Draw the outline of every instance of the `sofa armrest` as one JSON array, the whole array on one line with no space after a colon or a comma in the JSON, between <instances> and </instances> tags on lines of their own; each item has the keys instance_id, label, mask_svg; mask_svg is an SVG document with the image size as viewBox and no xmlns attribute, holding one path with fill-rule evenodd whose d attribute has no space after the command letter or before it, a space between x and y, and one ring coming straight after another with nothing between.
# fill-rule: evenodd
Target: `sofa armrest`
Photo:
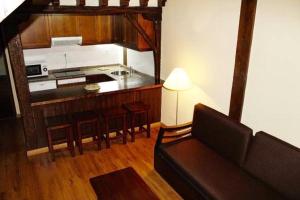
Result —
<instances>
[{"instance_id":1,"label":"sofa armrest","mask_svg":"<svg viewBox=\"0 0 300 200\"><path fill-rule=\"evenodd\" d=\"M161 144L163 139L173 139L183 137L191 134L192 121L187 123L175 126L167 126L163 124L161 126L158 135L155 147L157 147Z\"/></svg>"}]
</instances>

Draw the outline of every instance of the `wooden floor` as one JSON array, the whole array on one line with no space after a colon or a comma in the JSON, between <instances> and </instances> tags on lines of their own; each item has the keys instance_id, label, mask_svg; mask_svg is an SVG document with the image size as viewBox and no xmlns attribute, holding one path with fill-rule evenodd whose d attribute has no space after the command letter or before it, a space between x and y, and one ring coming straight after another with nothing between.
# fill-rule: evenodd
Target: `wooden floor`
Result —
<instances>
[{"instance_id":1,"label":"wooden floor","mask_svg":"<svg viewBox=\"0 0 300 200\"><path fill-rule=\"evenodd\" d=\"M126 145L116 143L112 144L111 149L104 149L98 152L96 146L90 145L85 150L84 155L77 155L73 158L66 152L60 152L56 154L56 162L51 162L48 154L39 155L27 159L24 147L22 128L21 122L16 120L7 120L5 121L0 121L0 200L45 200L49 199L54 200L66 199L79 200L85 200L96 199L95 194L89 182L89 178L97 176L127 167L132 166L143 179L158 196L161 199L168 199L172 200L181 199L174 191L157 173L153 168L153 150L158 129L157 127L152 130L151 138L147 139L144 135L138 135L134 144L130 142Z\"/></svg>"}]
</instances>

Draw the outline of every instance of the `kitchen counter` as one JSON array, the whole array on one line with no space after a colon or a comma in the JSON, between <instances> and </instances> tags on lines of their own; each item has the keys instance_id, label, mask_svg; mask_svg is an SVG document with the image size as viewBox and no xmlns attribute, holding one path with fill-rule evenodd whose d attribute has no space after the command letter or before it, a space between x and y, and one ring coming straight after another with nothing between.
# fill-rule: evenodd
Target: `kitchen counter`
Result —
<instances>
[{"instance_id":1,"label":"kitchen counter","mask_svg":"<svg viewBox=\"0 0 300 200\"><path fill-rule=\"evenodd\" d=\"M129 68L125 67L121 65L113 65L109 66L97 66L81 68L79 69L80 71L79 75L75 75L60 77L56 77L54 73L61 73L61 71L57 71L51 74L47 77L43 77L39 78L29 79L29 82L66 79L82 77L86 77L96 75L104 74L110 77L115 80L103 82L96 83L101 87L98 91L90 92L85 90L86 83L82 83L78 85L66 86L51 90L40 91L31 93L31 106L33 107L46 105L76 100L95 97L109 94L127 92L131 90L141 90L154 88L158 88L162 87L162 84L155 84L155 80L154 77L135 71L134 72L124 76L113 75L111 72L121 70L130 71Z\"/></svg>"}]
</instances>

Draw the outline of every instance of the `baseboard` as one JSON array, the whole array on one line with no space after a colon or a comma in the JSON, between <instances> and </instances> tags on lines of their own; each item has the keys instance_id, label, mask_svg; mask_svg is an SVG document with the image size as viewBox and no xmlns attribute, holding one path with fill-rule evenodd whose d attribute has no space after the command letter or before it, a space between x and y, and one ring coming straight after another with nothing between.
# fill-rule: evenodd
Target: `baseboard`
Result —
<instances>
[{"instance_id":1,"label":"baseboard","mask_svg":"<svg viewBox=\"0 0 300 200\"><path fill-rule=\"evenodd\" d=\"M31 150L29 150L25 153L27 153L27 157L29 157L41 154L48 153L49 151L48 147L44 147L40 148ZM63 144L54 145L54 149L57 150L55 149L60 149L67 148L67 143L61 143ZM151 124L151 128L155 128L160 127L161 123L162 122L156 122ZM94 140L93 139L91 136L90 138L86 138L81 142L86 143L88 143Z\"/></svg>"}]
</instances>

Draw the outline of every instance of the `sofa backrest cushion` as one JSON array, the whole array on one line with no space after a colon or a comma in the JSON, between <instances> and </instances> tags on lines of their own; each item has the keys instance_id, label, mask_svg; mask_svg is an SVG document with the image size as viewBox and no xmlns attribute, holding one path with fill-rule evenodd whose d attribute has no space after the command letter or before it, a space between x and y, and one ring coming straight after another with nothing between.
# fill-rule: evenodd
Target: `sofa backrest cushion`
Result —
<instances>
[{"instance_id":1,"label":"sofa backrest cushion","mask_svg":"<svg viewBox=\"0 0 300 200\"><path fill-rule=\"evenodd\" d=\"M263 132L258 132L255 136L251 145L250 146L248 156L247 156L244 168L252 175L266 183L274 189L289 199L300 199L300 151L299 149L268 134Z\"/></svg>"},{"instance_id":2,"label":"sofa backrest cushion","mask_svg":"<svg viewBox=\"0 0 300 200\"><path fill-rule=\"evenodd\" d=\"M240 166L244 162L247 151L248 146L252 137L252 130L244 125L239 123L232 120L227 116L217 111L202 104L197 104L194 110L194 114L192 126L192 135L200 140L221 155L232 161Z\"/></svg>"}]
</instances>

